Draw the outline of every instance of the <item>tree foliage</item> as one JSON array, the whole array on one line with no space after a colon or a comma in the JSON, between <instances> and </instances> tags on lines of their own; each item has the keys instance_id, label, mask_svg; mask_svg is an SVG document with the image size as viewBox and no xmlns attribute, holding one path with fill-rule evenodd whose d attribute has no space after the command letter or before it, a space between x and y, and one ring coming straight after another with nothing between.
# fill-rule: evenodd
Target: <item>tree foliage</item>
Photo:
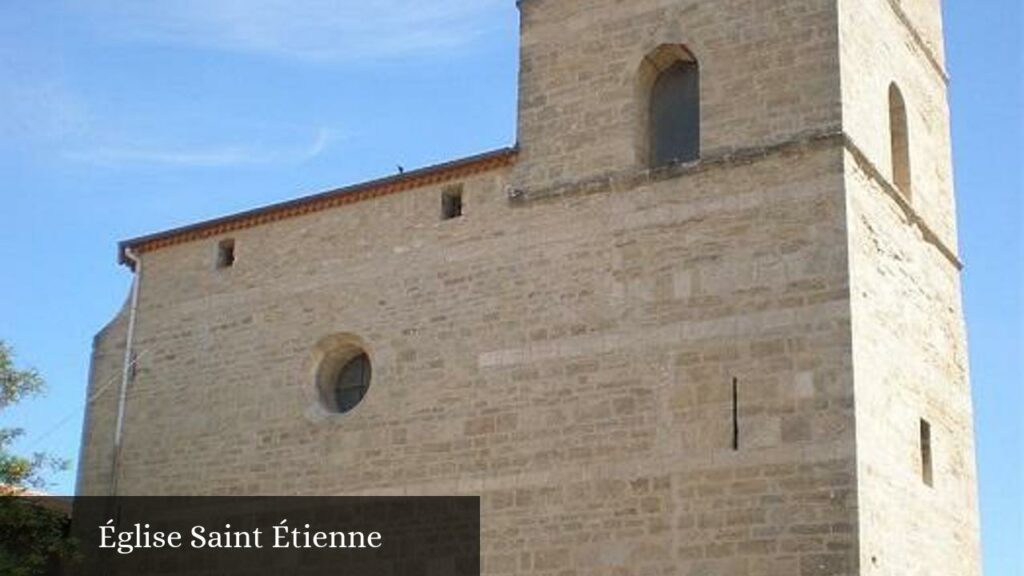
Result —
<instances>
[{"instance_id":1,"label":"tree foliage","mask_svg":"<svg viewBox=\"0 0 1024 576\"><path fill-rule=\"evenodd\" d=\"M27 498L27 488L37 488L45 486L44 472L67 468L67 462L38 453L28 457L13 454L10 449L13 441L24 432L15 428L0 428L0 574L15 576L32 576L50 573L58 560L70 557L74 548L68 536L69 519L66 512L52 507L47 499ZM0 412L22 400L42 393L45 383L34 369L18 369L14 363L13 352L4 342L0 341Z\"/></svg>"},{"instance_id":2,"label":"tree foliage","mask_svg":"<svg viewBox=\"0 0 1024 576\"><path fill-rule=\"evenodd\" d=\"M64 469L68 463L47 456L39 452L27 457L10 453L10 445L24 432L17 428L0 428L0 485L6 489L26 488L30 487L39 488L46 485L42 473L47 470L54 471ZM40 394L44 389L44 381L35 369L20 369L15 366L13 352L4 342L0 340L0 412L24 399Z\"/></svg>"},{"instance_id":3,"label":"tree foliage","mask_svg":"<svg viewBox=\"0 0 1024 576\"><path fill-rule=\"evenodd\" d=\"M0 496L0 574L11 576L38 576L54 574L59 563L76 557L77 548L70 535L70 518L67 510L62 510L53 499L23 497L10 494Z\"/></svg>"},{"instance_id":4,"label":"tree foliage","mask_svg":"<svg viewBox=\"0 0 1024 576\"><path fill-rule=\"evenodd\" d=\"M31 369L23 370L15 369L12 350L4 342L0 340L0 409L5 408L28 396L40 393L44 388L43 380L36 371Z\"/></svg>"}]
</instances>

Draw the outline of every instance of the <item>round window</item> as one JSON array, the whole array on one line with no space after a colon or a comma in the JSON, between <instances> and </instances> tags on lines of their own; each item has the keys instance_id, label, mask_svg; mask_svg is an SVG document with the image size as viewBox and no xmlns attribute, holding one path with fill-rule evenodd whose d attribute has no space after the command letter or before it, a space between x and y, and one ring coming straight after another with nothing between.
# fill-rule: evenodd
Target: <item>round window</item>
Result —
<instances>
[{"instance_id":1,"label":"round window","mask_svg":"<svg viewBox=\"0 0 1024 576\"><path fill-rule=\"evenodd\" d=\"M341 414L350 412L362 402L370 385L372 369L370 357L355 337L335 336L324 340L317 346L316 373L316 385L321 405L330 413Z\"/></svg>"},{"instance_id":2,"label":"round window","mask_svg":"<svg viewBox=\"0 0 1024 576\"><path fill-rule=\"evenodd\" d=\"M370 361L366 353L360 353L345 364L340 370L334 380L331 392L333 397L329 406L334 412L343 413L351 411L361 402L369 386L371 371Z\"/></svg>"}]
</instances>

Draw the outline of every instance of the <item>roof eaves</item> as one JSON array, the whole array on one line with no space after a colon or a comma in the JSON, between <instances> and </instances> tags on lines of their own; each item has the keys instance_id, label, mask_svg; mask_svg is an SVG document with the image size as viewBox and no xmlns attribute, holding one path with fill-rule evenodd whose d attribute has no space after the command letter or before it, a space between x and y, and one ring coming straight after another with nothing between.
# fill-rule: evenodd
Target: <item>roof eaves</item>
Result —
<instances>
[{"instance_id":1,"label":"roof eaves","mask_svg":"<svg viewBox=\"0 0 1024 576\"><path fill-rule=\"evenodd\" d=\"M452 180L510 165L515 159L517 147L500 149L415 170L262 207L247 211L122 241L118 245L118 263L134 267L125 253L129 250L140 253L302 215L346 204Z\"/></svg>"}]
</instances>

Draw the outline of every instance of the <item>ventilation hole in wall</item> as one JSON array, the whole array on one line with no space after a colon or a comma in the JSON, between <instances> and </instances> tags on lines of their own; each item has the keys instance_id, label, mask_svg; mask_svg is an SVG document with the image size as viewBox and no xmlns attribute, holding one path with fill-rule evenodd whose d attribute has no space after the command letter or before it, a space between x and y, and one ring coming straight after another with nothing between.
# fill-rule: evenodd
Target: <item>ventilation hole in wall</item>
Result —
<instances>
[{"instance_id":1,"label":"ventilation hole in wall","mask_svg":"<svg viewBox=\"0 0 1024 576\"><path fill-rule=\"evenodd\" d=\"M442 194L442 220L448 220L461 217L463 214L463 190L462 186L455 186L445 190Z\"/></svg>"},{"instance_id":2,"label":"ventilation hole in wall","mask_svg":"<svg viewBox=\"0 0 1024 576\"><path fill-rule=\"evenodd\" d=\"M934 479L933 474L933 458L932 449L931 426L927 420L921 419L920 424L920 440L921 468L922 480L924 484L930 487L933 486Z\"/></svg>"},{"instance_id":3,"label":"ventilation hole in wall","mask_svg":"<svg viewBox=\"0 0 1024 576\"><path fill-rule=\"evenodd\" d=\"M216 265L218 269L228 268L233 266L235 262L235 243L233 239L226 239L221 241L218 245Z\"/></svg>"}]
</instances>

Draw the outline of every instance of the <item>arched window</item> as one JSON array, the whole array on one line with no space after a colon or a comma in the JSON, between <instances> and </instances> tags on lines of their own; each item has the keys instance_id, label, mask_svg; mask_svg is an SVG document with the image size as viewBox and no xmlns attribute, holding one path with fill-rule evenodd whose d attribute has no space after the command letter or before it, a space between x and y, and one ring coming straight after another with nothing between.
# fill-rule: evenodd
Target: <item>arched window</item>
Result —
<instances>
[{"instance_id":1,"label":"arched window","mask_svg":"<svg viewBox=\"0 0 1024 576\"><path fill-rule=\"evenodd\" d=\"M893 183L909 200L912 196L911 172L908 121L907 111L903 96L897 85L893 83L889 90L889 109L891 158Z\"/></svg>"},{"instance_id":2,"label":"arched window","mask_svg":"<svg viewBox=\"0 0 1024 576\"><path fill-rule=\"evenodd\" d=\"M653 168L699 160L700 153L700 102L699 69L697 61L685 47L678 45L667 45L659 48L646 58L641 73L641 88L646 90L645 130L646 140L643 145L648 165Z\"/></svg>"}]
</instances>

